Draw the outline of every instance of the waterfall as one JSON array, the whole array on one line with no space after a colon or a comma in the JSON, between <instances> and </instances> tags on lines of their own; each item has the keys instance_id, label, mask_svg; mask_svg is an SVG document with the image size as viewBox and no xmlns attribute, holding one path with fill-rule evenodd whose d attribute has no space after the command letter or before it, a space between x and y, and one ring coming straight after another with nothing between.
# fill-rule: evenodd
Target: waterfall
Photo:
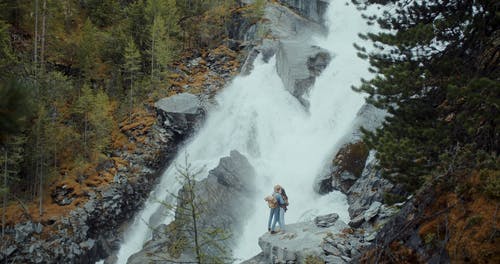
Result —
<instances>
[{"instance_id":1,"label":"waterfall","mask_svg":"<svg viewBox=\"0 0 500 264\"><path fill-rule=\"evenodd\" d=\"M267 219L269 212L263 198L272 192L272 188L277 182L285 188L290 200L289 209L285 216L287 223L308 220L317 215L335 212L339 214L342 221L349 222L348 207L344 194L336 192L321 197L313 191L314 179L331 159L336 144L349 130L356 113L363 103L363 96L352 91L350 85L359 85L361 77L369 78L368 63L357 57L353 42L361 43L357 33L368 31L368 26L354 6L343 1L332 1L328 9L326 22L329 28L328 36L314 38L304 45L316 45L328 50L332 56L331 63L318 78L308 97L311 106L308 111L283 87L283 83L276 72L276 62L274 58L265 63L258 57L255 62L254 69L250 75L236 77L229 86L216 96L217 106L209 112L204 125L187 143L176 159L178 163L182 163L185 154L189 154L189 161L197 168L205 167L203 177L218 164L220 158L228 155L233 148L245 155L256 170L258 191L255 210L251 219L244 219L246 228L240 233L234 234L239 240L234 250L235 257L241 259L249 258L261 251L258 246L258 237L267 231ZM144 207L138 214L124 235L124 241L118 253L118 263L126 263L128 257L142 248L142 244L152 236L146 221L152 225L171 222L172 218L162 217L158 211L161 206L157 201L169 197L168 193L175 193L180 187L176 180L174 165L165 171Z\"/></svg>"}]
</instances>

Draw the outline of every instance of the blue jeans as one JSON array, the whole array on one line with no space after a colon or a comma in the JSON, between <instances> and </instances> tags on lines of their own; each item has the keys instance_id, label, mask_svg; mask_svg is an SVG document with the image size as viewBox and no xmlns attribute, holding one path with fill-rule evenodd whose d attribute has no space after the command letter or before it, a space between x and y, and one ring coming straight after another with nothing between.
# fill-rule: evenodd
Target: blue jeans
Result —
<instances>
[{"instance_id":1,"label":"blue jeans","mask_svg":"<svg viewBox=\"0 0 500 264\"><path fill-rule=\"evenodd\" d=\"M277 223L278 223L280 227L280 230L283 231L285 230L284 221L284 209L280 207L272 209L276 211L274 211L275 216L273 219L271 227L272 232L273 231L275 231L276 222Z\"/></svg>"},{"instance_id":2,"label":"blue jeans","mask_svg":"<svg viewBox=\"0 0 500 264\"><path fill-rule=\"evenodd\" d=\"M268 229L271 229L271 225L272 221L273 223L275 222L278 217L279 219L279 208L271 208L270 211L268 222ZM274 227L274 224L273 225Z\"/></svg>"}]
</instances>

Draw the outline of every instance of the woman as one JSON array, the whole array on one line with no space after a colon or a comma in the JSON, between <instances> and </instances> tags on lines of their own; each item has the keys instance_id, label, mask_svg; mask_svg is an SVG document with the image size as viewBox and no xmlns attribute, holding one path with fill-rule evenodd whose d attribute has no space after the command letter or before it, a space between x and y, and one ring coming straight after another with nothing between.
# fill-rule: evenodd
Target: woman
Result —
<instances>
[{"instance_id":1,"label":"woman","mask_svg":"<svg viewBox=\"0 0 500 264\"><path fill-rule=\"evenodd\" d=\"M276 223L279 223L281 233L285 231L284 220L284 214L285 208L284 210L283 206L286 208L285 202L281 194L281 186L279 185L275 185L274 187L274 191L273 196L276 200L278 204L277 208L273 208L276 210L272 211L271 211L269 220L271 220L271 216L273 218L272 223L270 228L271 232L271 234L275 234L276 233L275 229Z\"/></svg>"},{"instance_id":2,"label":"woman","mask_svg":"<svg viewBox=\"0 0 500 264\"><path fill-rule=\"evenodd\" d=\"M288 200L288 198L284 188L280 186L279 192L281 196L283 199L284 203L280 205L279 216L280 219L284 227L285 224L285 221L284 214L287 210L287 206L289 205Z\"/></svg>"}]
</instances>

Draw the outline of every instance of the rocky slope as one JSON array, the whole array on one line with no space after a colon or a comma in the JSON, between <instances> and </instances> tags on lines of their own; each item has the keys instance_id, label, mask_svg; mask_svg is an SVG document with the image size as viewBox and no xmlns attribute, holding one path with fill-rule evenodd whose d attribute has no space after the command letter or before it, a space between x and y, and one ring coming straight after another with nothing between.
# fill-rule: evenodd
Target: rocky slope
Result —
<instances>
[{"instance_id":1,"label":"rocky slope","mask_svg":"<svg viewBox=\"0 0 500 264\"><path fill-rule=\"evenodd\" d=\"M168 76L171 94L189 92L198 95L182 94L157 101L155 107L147 105L143 112L134 114L128 121L124 121L120 127L126 137L122 139L123 143L114 147L110 158L100 164L94 176L82 178L80 183L64 181L54 187L51 194L54 210L62 212L41 221L31 219L29 213L24 212L25 220L5 229L5 234L0 251L0 261L30 263L91 263L114 254L120 244L123 228L143 203L154 186L162 171L176 154L179 147L203 119L204 113L208 104L207 99L211 97L220 89L239 71L241 60L245 55L246 51L243 44L246 32L254 24L240 13L233 14L228 40L219 47L186 55L172 66L172 74ZM85 183L85 189L80 188Z\"/></svg>"},{"instance_id":2,"label":"rocky slope","mask_svg":"<svg viewBox=\"0 0 500 264\"><path fill-rule=\"evenodd\" d=\"M262 22L250 28L247 35L251 49L247 58L242 68L242 73L247 74L251 71L253 62L260 53L262 58L266 61L273 56L276 55L277 71L287 90L294 96L307 108L308 103L304 96L308 93L310 88L314 83L316 78L326 67L331 59L330 55L327 51L316 46L311 45L308 41L313 34L319 34L326 33L325 28L319 16L325 12L327 5L327 1L317 0L312 1L280 1L281 4L271 2L266 6L264 18Z\"/></svg>"},{"instance_id":3,"label":"rocky slope","mask_svg":"<svg viewBox=\"0 0 500 264\"><path fill-rule=\"evenodd\" d=\"M18 261L26 263L90 263L108 255L119 245L120 238L118 232L120 225L131 219L135 211L142 203L155 183L155 180L163 165L167 163L173 158L180 143L192 132L203 117L203 112L199 101L196 96L191 97L190 102L194 109L180 109L179 106L186 104L184 95L170 97L167 102L160 101L157 108L159 123L146 132L144 143L132 153L118 150L114 152L118 165L112 180L108 185L95 187L92 191L84 193L87 199L85 203L73 210L66 216L46 222L36 222L28 221L6 229L7 238L3 241L8 243L0 258L6 261ZM73 186L61 185L54 190L53 200L61 206L71 205L75 199L75 190ZM143 128L139 125L128 130L132 138ZM111 161L101 166L114 168L115 164Z\"/></svg>"},{"instance_id":4,"label":"rocky slope","mask_svg":"<svg viewBox=\"0 0 500 264\"><path fill-rule=\"evenodd\" d=\"M199 207L195 211L200 212L196 222L197 230L201 241L210 243L198 247L206 254L221 258L222 252L218 249L221 247L228 251L227 258L231 256L230 249L238 237L232 235L240 232L243 228L238 220L249 216L255 197L255 173L253 168L245 157L236 151L232 151L229 157L222 157L218 166L209 172L206 178L196 183L194 191L195 198L194 202ZM163 225L156 228L153 239L147 242L142 250L129 258L128 263L137 264L153 261L157 263L188 262L196 261L195 248L188 246L193 244L194 228L184 228L194 224L189 220L183 220L179 217L184 214L177 209L175 220L167 226ZM185 189L180 189L177 208L184 208L191 203L188 196L184 195ZM225 234L218 234L222 237L227 236L230 238L216 241L218 235L208 230L223 230ZM184 239L189 240L184 245L176 248L172 245L177 245Z\"/></svg>"},{"instance_id":5,"label":"rocky slope","mask_svg":"<svg viewBox=\"0 0 500 264\"><path fill-rule=\"evenodd\" d=\"M96 175L83 180L80 184L63 181L53 188L51 196L55 207L60 207L62 211L70 211L66 214L61 214L42 221L31 219L29 214L24 213L28 220L6 228L0 257L0 261L17 261L25 263L92 263L113 253L120 244L123 225L130 219L142 204L155 184L162 170L176 154L179 146L196 128L197 124L202 121L207 103L206 98L210 97L213 90L217 90L233 76L238 67L233 67L238 59L233 51L229 52L226 48L219 48L214 51L199 55L198 62L207 59L204 63L189 63L192 59L187 58L187 63L183 63L183 72L195 75L203 68L212 69L207 72L220 77L216 79L205 77L202 82L189 84L180 90L188 90L199 91L199 86L210 87L203 95L180 94L158 101L155 106L142 113L137 113L119 127L127 138L122 140L133 144L126 143L114 149L110 158L99 165ZM81 184L85 184L86 189L81 189ZM179 81L184 77L178 75Z\"/></svg>"}]
</instances>

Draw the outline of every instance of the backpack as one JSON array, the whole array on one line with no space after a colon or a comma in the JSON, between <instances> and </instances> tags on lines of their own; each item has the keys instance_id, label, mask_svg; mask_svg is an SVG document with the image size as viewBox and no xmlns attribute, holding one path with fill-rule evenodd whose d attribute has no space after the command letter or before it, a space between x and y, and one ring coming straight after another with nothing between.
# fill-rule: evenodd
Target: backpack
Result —
<instances>
[{"instance_id":1,"label":"backpack","mask_svg":"<svg viewBox=\"0 0 500 264\"><path fill-rule=\"evenodd\" d=\"M272 195L265 197L264 201L265 200L267 203L269 208L277 208L278 206L278 202L275 196L273 195Z\"/></svg>"}]
</instances>

